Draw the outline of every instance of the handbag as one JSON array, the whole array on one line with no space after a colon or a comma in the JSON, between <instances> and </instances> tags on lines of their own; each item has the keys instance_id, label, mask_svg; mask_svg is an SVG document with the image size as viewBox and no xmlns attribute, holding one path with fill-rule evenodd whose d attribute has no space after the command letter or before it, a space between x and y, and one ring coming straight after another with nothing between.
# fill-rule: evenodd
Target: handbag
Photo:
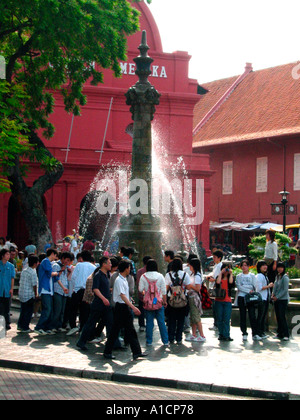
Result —
<instances>
[{"instance_id":1,"label":"handbag","mask_svg":"<svg viewBox=\"0 0 300 420\"><path fill-rule=\"evenodd\" d=\"M210 297L220 299L225 299L226 295L226 290L219 287L217 288L215 287L214 289L210 289L210 293L209 291Z\"/></svg>"},{"instance_id":2,"label":"handbag","mask_svg":"<svg viewBox=\"0 0 300 420\"><path fill-rule=\"evenodd\" d=\"M261 294L257 292L252 292L254 293L250 293L245 296L245 301L246 305L251 305L249 306L256 305L257 305L262 302L262 298Z\"/></svg>"}]
</instances>

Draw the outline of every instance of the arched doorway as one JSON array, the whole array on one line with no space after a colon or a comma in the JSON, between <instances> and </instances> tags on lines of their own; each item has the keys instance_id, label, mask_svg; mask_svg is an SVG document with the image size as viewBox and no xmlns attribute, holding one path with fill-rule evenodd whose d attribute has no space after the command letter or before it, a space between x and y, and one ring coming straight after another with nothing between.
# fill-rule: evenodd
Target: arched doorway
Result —
<instances>
[{"instance_id":1,"label":"arched doorway","mask_svg":"<svg viewBox=\"0 0 300 420\"><path fill-rule=\"evenodd\" d=\"M19 250L23 250L28 243L29 238L29 234L23 217L21 213L19 204L15 198L12 195L9 200L8 209L8 219L7 224L8 222L7 228L8 236L10 236L13 242L17 245ZM45 197L43 197L43 205L45 213L47 214L47 205Z\"/></svg>"},{"instance_id":2,"label":"arched doorway","mask_svg":"<svg viewBox=\"0 0 300 420\"><path fill-rule=\"evenodd\" d=\"M80 235L84 237L84 240L89 239L98 241L100 244L102 249L105 250L110 246L113 240L113 236L118 226L118 204L111 196L111 203L115 203L115 208L113 214L100 214L97 210L97 201L103 198L103 191L91 191L85 196L81 202L80 208L79 229Z\"/></svg>"}]
</instances>

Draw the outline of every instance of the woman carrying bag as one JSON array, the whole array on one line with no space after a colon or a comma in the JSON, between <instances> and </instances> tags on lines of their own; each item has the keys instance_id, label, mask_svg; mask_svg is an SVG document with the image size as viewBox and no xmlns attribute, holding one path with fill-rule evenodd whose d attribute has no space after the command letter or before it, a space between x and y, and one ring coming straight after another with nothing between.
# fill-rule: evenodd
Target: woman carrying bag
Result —
<instances>
[{"instance_id":1,"label":"woman carrying bag","mask_svg":"<svg viewBox=\"0 0 300 420\"><path fill-rule=\"evenodd\" d=\"M248 312L250 324L251 327L253 340L256 341L260 340L261 338L258 333L258 322L256 313L256 309L261 303L253 303L247 302L249 295L254 296L256 280L256 276L249 271L250 265L249 260L244 260L241 265L242 270L243 272L237 276L236 281L236 286L238 291L237 298L237 303L239 308L240 314L240 328L242 332L243 337L243 341L248 341L247 322L247 312Z\"/></svg>"},{"instance_id":2,"label":"woman carrying bag","mask_svg":"<svg viewBox=\"0 0 300 420\"><path fill-rule=\"evenodd\" d=\"M164 276L158 272L158 266L156 260L150 259L146 265L146 273L140 278L139 287L139 292L144 294L144 307L146 319L146 346L152 346L153 336L154 320L156 318L159 329L162 342L164 346L168 346L169 341L167 329L165 323L165 307L167 306L166 293L166 288Z\"/></svg>"},{"instance_id":3,"label":"woman carrying bag","mask_svg":"<svg viewBox=\"0 0 300 420\"><path fill-rule=\"evenodd\" d=\"M219 333L219 340L222 341L234 341L230 336L230 325L232 310L231 290L234 286L234 281L232 269L230 263L224 262L221 269L221 272L216 281L216 294L215 305L217 317Z\"/></svg>"},{"instance_id":4,"label":"woman carrying bag","mask_svg":"<svg viewBox=\"0 0 300 420\"><path fill-rule=\"evenodd\" d=\"M192 273L191 278L190 290L188 292L189 305L190 315L190 322L192 329L192 335L185 341L198 342L205 342L206 340L203 332L203 328L201 320L201 316L203 315L200 293L202 283L201 268L201 263L199 259L192 259L189 263L190 268ZM198 328L199 335L196 333Z\"/></svg>"}]
</instances>

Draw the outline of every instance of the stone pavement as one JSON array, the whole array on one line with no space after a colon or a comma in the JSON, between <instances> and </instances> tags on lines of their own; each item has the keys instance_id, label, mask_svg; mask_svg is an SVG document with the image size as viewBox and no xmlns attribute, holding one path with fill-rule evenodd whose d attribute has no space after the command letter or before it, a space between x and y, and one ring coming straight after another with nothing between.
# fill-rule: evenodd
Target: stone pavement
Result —
<instances>
[{"instance_id":1,"label":"stone pavement","mask_svg":"<svg viewBox=\"0 0 300 420\"><path fill-rule=\"evenodd\" d=\"M176 404L180 401L187 401L220 400L244 400L245 397L229 396L218 394L178 390L174 390L166 388L137 385L98 380L77 378L71 377L9 369L0 369L0 400L79 400L116 401L167 401L172 404ZM101 414L98 409L110 407L100 404L97 408L98 415Z\"/></svg>"},{"instance_id":2,"label":"stone pavement","mask_svg":"<svg viewBox=\"0 0 300 420\"><path fill-rule=\"evenodd\" d=\"M209 330L213 321L209 318L203 318L204 331L207 338L207 343L192 343L183 341L182 345L174 344L168 348L162 347L157 326L155 328L153 348L147 348L149 355L146 359L132 360L130 350L123 352L115 352L117 359L112 361L104 360L102 356L104 345L88 344L89 352L78 351L75 345L79 336L67 337L65 333L60 333L54 336L39 336L35 333L25 334L17 334L16 323L18 313L14 311L12 321L12 330L8 331L6 338L0 340L0 367L33 371L96 379L198 391L281 399L300 399L300 336L293 337L290 342L284 343L273 339L274 333L264 342L253 342L250 334L248 342L243 344L239 328L232 328L231 334L233 342L219 342L215 333ZM138 333L141 344L145 350L145 333Z\"/></svg>"}]
</instances>

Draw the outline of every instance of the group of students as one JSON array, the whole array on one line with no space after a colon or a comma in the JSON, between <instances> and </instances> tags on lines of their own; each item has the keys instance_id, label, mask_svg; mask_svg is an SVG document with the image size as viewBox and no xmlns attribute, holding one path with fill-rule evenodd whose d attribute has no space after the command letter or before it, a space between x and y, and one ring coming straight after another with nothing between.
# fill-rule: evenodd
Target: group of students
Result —
<instances>
[{"instance_id":1,"label":"group of students","mask_svg":"<svg viewBox=\"0 0 300 420\"><path fill-rule=\"evenodd\" d=\"M205 341L201 321L201 301L199 297L199 293L202 281L200 260L196 258L189 261L190 274L183 270L183 261L179 258L175 258L172 262L169 273L164 277L159 271L157 262L149 256L144 258L144 266L136 274L136 284L139 294L139 307L134 305L130 292L131 279L134 275L131 260L127 258L121 260L118 265L116 273L111 276L112 262L108 257L101 257L99 268L93 273L92 290L95 297L91 305L90 315L81 333L77 346L80 350L87 351L86 343L95 335L95 329L99 330L97 323L101 324L100 332L106 326L107 338L103 356L107 359L114 359L113 350L123 350L127 348L120 344L120 332L123 330L125 344L130 344L133 358L146 357L148 353L142 352L138 337L133 322L135 316L140 317L140 331L144 331L141 321L146 320L146 346L152 346L154 322L156 318L163 346L168 346L176 341L178 344L182 343L184 323L189 307L192 330L191 341Z\"/></svg>"},{"instance_id":2,"label":"group of students","mask_svg":"<svg viewBox=\"0 0 300 420\"><path fill-rule=\"evenodd\" d=\"M81 350L87 350L86 343L100 336L105 326L107 339L104 351L104 358L113 359L112 350L125 350L119 333L123 331L125 344L129 344L134 358L144 357L133 322L135 316L139 317L140 332L146 330L146 346L152 346L153 338L154 318L157 322L163 346L175 343L182 344L185 322L189 319L192 332L185 340L193 342L206 342L201 319L203 312L203 288L205 289L200 261L195 254L190 255L187 264L183 264L182 258L167 250L165 254L165 260L168 264L167 275L162 275L159 271L157 262L150 257L144 257L144 267L137 271L131 258L134 251L130 249L122 250L121 257L102 257L97 268L91 253L85 250L77 256L77 264L74 266L74 255L69 252L58 253L55 249L50 248L42 260L32 253L28 258L28 265L21 273L19 293L21 308L18 324L18 332L31 332L30 324L37 296L41 299L42 309L35 331L41 335L52 335L58 332L65 332L69 335L81 333L76 346ZM285 315L289 300L289 279L285 272L285 265L277 262L272 264L272 271L276 271L275 282L270 282L268 278L269 264L265 261L260 261L257 266L257 276L249 272L249 261L242 262L242 273L238 275L235 282L230 263L224 262L222 251L216 251L213 256L215 265L212 273L206 278L212 287L213 304L215 324L219 332L219 341L232 341L230 334L230 325L232 310L232 289L237 288L236 303L240 310L240 323L243 339L247 341L247 310L254 341L267 339L265 323L269 303L273 301L278 322L278 339L289 340L289 332ZM132 299L136 288L138 292L138 308ZM253 299L259 293L260 299ZM79 311L79 323L76 321Z\"/></svg>"},{"instance_id":3,"label":"group of students","mask_svg":"<svg viewBox=\"0 0 300 420\"><path fill-rule=\"evenodd\" d=\"M101 335L102 330L106 327L107 340L103 356L108 359L113 359L112 350L124 350L125 348L120 339L120 332L123 331L125 344L130 345L134 359L144 357L133 322L135 316L146 320L146 345L151 347L153 340L154 319L157 319L162 343L165 347L174 342L182 343L184 323L189 313L192 331L189 341L205 342L201 319L202 309L199 292L202 284L201 263L193 254L184 270L182 261L179 257L174 259L169 266L167 276L162 275L159 271L157 262L150 257L144 257L144 267L137 272L131 259L132 253L122 250L122 257L102 257L97 268L92 262L92 254L85 250L79 255L77 264L73 266L74 256L68 252L59 253L50 247L41 263L36 255L29 255L27 268L22 271L20 280L19 293L21 308L18 324L18 332L31 332L30 325L36 298L40 297L42 308L40 317L34 331L41 335L53 335L59 332L66 332L69 336L80 332L77 347L81 350L87 350L86 343ZM139 308L134 304L133 297L136 287L139 295ZM79 323L76 322L79 311Z\"/></svg>"},{"instance_id":4,"label":"group of students","mask_svg":"<svg viewBox=\"0 0 300 420\"><path fill-rule=\"evenodd\" d=\"M233 306L232 303L232 292L236 287L235 305L239 307L240 315L240 327L242 332L243 340L247 341L248 337L247 328L247 312L248 312L252 335L254 341L264 340L268 337L266 333L267 329L267 316L270 303L274 305L275 312L278 326L276 338L280 339L284 341L288 341L290 337L286 314L290 298L289 293L289 278L286 272L286 268L284 263L278 261L278 250L274 232L269 231L265 234L267 242L265 252L265 258L257 263L257 275L250 272L250 264L248 260L244 260L241 265L242 273L237 275L235 282L231 264L223 260L223 252L218 250L214 253L213 257L215 265L212 274L207 277L216 296L213 302L214 322L214 329L219 331L219 341L232 341L230 334L230 324Z\"/></svg>"}]
</instances>

